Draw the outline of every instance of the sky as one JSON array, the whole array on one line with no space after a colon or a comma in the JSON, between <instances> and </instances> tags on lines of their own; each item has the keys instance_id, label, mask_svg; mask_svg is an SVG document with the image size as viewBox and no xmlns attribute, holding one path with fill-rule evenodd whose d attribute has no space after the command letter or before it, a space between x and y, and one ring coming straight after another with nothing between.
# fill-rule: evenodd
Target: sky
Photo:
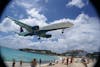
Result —
<instances>
[{"instance_id":1,"label":"sky","mask_svg":"<svg viewBox=\"0 0 100 67\"><path fill-rule=\"evenodd\" d=\"M95 10L91 4L88 0L33 0L13 0L13 1L9 3L9 4L5 10L2 17L0 24L0 45L3 46L15 49L22 48L27 48L38 49L49 50L60 53L64 52L68 50L82 49L83 50L90 52L98 51L100 46L100 35L99 37L100 31L100 25L99 21L100 21ZM32 26L39 25L40 27L48 25L48 24L66 22L70 22L74 24L75 25L71 28L67 29L64 30L64 34L61 34L61 32L62 30L51 31L47 33L53 34L52 35L52 37L48 39L44 38L41 38L41 40L38 40L36 36L29 36L27 37L19 36L13 32L19 32L19 26L14 23L11 19L5 17L5 16L9 16L14 18L22 22Z\"/></svg>"}]
</instances>

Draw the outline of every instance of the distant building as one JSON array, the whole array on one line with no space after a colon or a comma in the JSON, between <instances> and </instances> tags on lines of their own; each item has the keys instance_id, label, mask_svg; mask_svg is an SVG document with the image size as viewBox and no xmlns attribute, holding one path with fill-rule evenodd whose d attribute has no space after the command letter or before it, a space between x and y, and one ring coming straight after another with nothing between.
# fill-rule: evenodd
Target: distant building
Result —
<instances>
[{"instance_id":1,"label":"distant building","mask_svg":"<svg viewBox=\"0 0 100 67\"><path fill-rule=\"evenodd\" d=\"M83 50L73 50L66 52L66 54L64 55L69 56L80 57L88 55L87 54L87 52Z\"/></svg>"},{"instance_id":2,"label":"distant building","mask_svg":"<svg viewBox=\"0 0 100 67\"><path fill-rule=\"evenodd\" d=\"M93 52L93 54L98 55L100 55L100 52Z\"/></svg>"},{"instance_id":3,"label":"distant building","mask_svg":"<svg viewBox=\"0 0 100 67\"><path fill-rule=\"evenodd\" d=\"M99 57L100 56L100 52L94 52L93 55L95 57Z\"/></svg>"}]
</instances>

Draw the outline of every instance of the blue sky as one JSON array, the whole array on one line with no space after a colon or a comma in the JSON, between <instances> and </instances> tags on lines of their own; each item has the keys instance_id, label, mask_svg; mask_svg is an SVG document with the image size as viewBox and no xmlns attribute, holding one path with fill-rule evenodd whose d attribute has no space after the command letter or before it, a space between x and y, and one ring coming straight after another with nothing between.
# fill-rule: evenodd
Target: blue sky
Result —
<instances>
[{"instance_id":1,"label":"blue sky","mask_svg":"<svg viewBox=\"0 0 100 67\"><path fill-rule=\"evenodd\" d=\"M0 27L0 45L12 48L23 48L27 47L37 49L46 49L51 50L57 52L63 52L67 50L76 49L83 49L90 52L97 51L98 51L99 47L100 39L99 33L100 34L99 20L95 11L91 4L87 1L89 0L33 0L35 1L31 0L13 0L8 6L4 12L4 13L1 20ZM42 37L40 41L37 40L36 36L28 37L23 37L19 36L13 32L19 32L19 27L11 20L7 18L4 17L6 16L10 16L16 19L17 19L22 22L32 26L36 25L43 26L47 25L51 23L55 23L68 22L68 21L74 24L74 26L73 27L69 29L65 29L65 32L62 36L61 31L62 30L53 31L48 33L52 34L52 38L48 39L43 38ZM93 48L94 49L89 49L89 48ZM5 41L6 39L6 43ZM10 44L9 42L10 40ZM94 46L95 45L97 46Z\"/></svg>"},{"instance_id":2,"label":"blue sky","mask_svg":"<svg viewBox=\"0 0 100 67\"><path fill-rule=\"evenodd\" d=\"M30 5L36 8L41 9L40 13L45 15L47 18L47 22L51 22L55 20L57 20L63 18L68 18L75 19L80 13L84 13L90 16L97 16L97 15L94 9L90 3L90 2L87 1L89 0L85 0L81 1L84 3L84 6L80 8L76 8L78 7L71 5L73 6L68 6L67 4L72 0L58 0L60 1L56 0L47 0L47 3L46 0L41 0L39 1L37 0L37 2L32 1L34 2ZM22 16L22 18L27 18L28 16L25 8L22 8L24 7L17 4L15 4L12 6L12 3L14 3L14 0L11 2L11 5L9 6L8 7L4 14L4 16L7 15L12 16L12 17L20 19L19 16ZM13 15L14 13L18 15ZM31 1L31 0L28 2L30 3ZM25 0L21 0L23 1ZM29 9L31 9L30 7ZM34 5L35 4L37 5Z\"/></svg>"},{"instance_id":3,"label":"blue sky","mask_svg":"<svg viewBox=\"0 0 100 67\"><path fill-rule=\"evenodd\" d=\"M48 18L48 21L54 21L56 19L56 20L61 18L71 18L71 19L75 19L77 15L78 16L78 14L82 13L82 12L89 15L89 16L96 16L95 10L93 8L90 4L86 4L88 2L88 0L85 0L83 1L86 5L82 7L81 9L74 6L72 8L71 6L66 6L68 2L70 2L70 0L60 0L58 1L58 0L50 0L50 1L48 1L48 3L44 4L44 2L43 2L43 5L45 7L45 11L43 12L45 16ZM43 0L42 0L43 1ZM91 10L91 11L90 11Z\"/></svg>"}]
</instances>

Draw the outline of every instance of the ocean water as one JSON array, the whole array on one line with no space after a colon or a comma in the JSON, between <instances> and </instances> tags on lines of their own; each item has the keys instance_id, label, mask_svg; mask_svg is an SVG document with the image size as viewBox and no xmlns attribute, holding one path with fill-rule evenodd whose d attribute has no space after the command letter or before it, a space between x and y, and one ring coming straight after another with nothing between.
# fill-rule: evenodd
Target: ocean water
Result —
<instances>
[{"instance_id":1,"label":"ocean water","mask_svg":"<svg viewBox=\"0 0 100 67\"><path fill-rule=\"evenodd\" d=\"M14 58L16 61L20 61L21 60L25 62L31 62L35 57L37 60L38 62L39 60L40 59L45 62L46 61L53 61L59 58L56 56L45 55L43 54L31 53L20 51L8 48L2 47L0 49L1 50L1 54L5 62L6 61L12 61Z\"/></svg>"}]
</instances>

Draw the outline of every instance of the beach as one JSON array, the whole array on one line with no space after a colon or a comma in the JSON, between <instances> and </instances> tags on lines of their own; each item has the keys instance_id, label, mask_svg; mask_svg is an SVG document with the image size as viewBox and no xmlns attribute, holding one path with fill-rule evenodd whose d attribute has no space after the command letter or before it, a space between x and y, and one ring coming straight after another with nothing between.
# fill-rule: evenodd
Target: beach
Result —
<instances>
[{"instance_id":1,"label":"beach","mask_svg":"<svg viewBox=\"0 0 100 67\"><path fill-rule=\"evenodd\" d=\"M38 64L37 63L37 67L85 67L79 60L81 59L79 58L74 58L74 62L72 63L67 64L69 65L63 64L62 64L61 60L57 61L59 62L57 63L52 62L52 65L49 65L49 63L41 64L41 66ZM30 63L23 63L22 66L20 66L20 63L18 62L16 62L15 67L27 67L31 67ZM90 61L87 65L87 67L93 67L95 63L96 62L94 62L90 60ZM8 67L12 67L12 62L5 62Z\"/></svg>"},{"instance_id":2,"label":"beach","mask_svg":"<svg viewBox=\"0 0 100 67\"><path fill-rule=\"evenodd\" d=\"M27 67L31 67L31 64L29 63L23 63L22 66L20 66L20 62L16 62L15 67ZM12 62L5 62L6 66L8 67L12 67ZM42 64L41 67L44 67L48 65L49 64ZM38 67L40 67L39 63L37 66Z\"/></svg>"}]
</instances>

